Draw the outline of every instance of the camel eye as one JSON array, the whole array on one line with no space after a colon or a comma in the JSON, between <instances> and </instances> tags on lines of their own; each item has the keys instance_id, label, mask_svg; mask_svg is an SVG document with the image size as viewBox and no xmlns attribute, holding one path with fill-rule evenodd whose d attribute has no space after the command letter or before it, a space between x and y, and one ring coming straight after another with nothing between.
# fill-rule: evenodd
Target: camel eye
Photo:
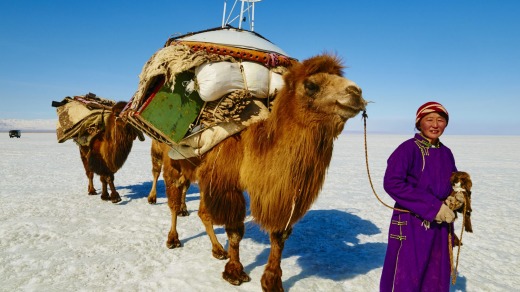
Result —
<instances>
[{"instance_id":1,"label":"camel eye","mask_svg":"<svg viewBox=\"0 0 520 292\"><path fill-rule=\"evenodd\" d=\"M310 81L305 81L304 83L304 87L306 91L306 93L310 96L314 95L319 90L319 86L316 84Z\"/></svg>"}]
</instances>

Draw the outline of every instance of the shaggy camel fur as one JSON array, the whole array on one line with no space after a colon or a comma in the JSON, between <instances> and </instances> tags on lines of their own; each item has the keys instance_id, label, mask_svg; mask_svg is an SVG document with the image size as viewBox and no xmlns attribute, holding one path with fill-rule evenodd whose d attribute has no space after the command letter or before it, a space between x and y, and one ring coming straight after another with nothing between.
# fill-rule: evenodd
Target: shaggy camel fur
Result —
<instances>
[{"instance_id":1,"label":"shaggy camel fur","mask_svg":"<svg viewBox=\"0 0 520 292\"><path fill-rule=\"evenodd\" d=\"M281 278L282 272L280 265L285 241L289 236L293 226L309 209L321 190L332 155L333 142L342 131L347 120L365 109L366 102L361 95L361 90L356 84L342 76L343 66L336 56L325 54L292 65L284 76L285 86L276 96L272 112L268 119L261 121L226 139L202 156L196 175L200 187L201 201L199 215L204 223L208 232L212 232L212 224L224 225L229 240L228 259L222 277L235 286L251 280L242 267L239 256L239 244L244 234L244 221L246 214L246 201L242 192L249 192L251 214L262 229L270 233L271 249L268 261L260 283L264 291L283 291ZM172 210L172 230L175 230L176 212L181 204L176 204Z\"/></svg>"},{"instance_id":2,"label":"shaggy camel fur","mask_svg":"<svg viewBox=\"0 0 520 292\"><path fill-rule=\"evenodd\" d=\"M114 183L114 175L122 166L126 160L131 150L135 138L139 136L140 140L144 139L141 133L128 123L119 118L120 113L126 105L126 102L118 102L112 107L110 115L105 125L105 129L101 131L91 140L89 145L79 147L81 157L89 183L88 184L88 194L93 196L97 194L93 184L94 173L99 174L102 185L101 200L110 200L113 204L121 201L120 196L116 190ZM109 196L107 185L111 191Z\"/></svg>"}]
</instances>

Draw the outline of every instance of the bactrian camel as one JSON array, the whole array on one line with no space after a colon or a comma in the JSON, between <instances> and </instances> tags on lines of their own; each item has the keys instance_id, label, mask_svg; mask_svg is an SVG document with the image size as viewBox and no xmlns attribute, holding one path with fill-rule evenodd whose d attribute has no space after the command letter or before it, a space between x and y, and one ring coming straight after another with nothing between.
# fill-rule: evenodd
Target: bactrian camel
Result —
<instances>
[{"instance_id":1,"label":"bactrian camel","mask_svg":"<svg viewBox=\"0 0 520 292\"><path fill-rule=\"evenodd\" d=\"M199 214L211 238L214 234L211 224L224 225L229 241L227 254L229 258L222 275L224 279L236 286L250 280L239 259L239 245L244 233L244 221L246 214L246 201L242 191L249 193L251 214L261 228L270 234L271 250L261 281L262 288L266 291L283 291L281 278L282 272L280 265L285 241L291 233L292 227L309 209L321 190L333 151L333 142L343 130L347 120L365 109L366 102L362 97L361 89L353 82L343 77L343 66L337 56L323 54L292 65L284 76L285 85L276 96L271 114L267 119L253 124L239 133L227 138L201 157L199 161L183 161L184 165L197 164L196 175L199 184L201 197ZM172 213L172 225L169 237L180 244L176 230L176 218L181 206L182 191L167 196ZM164 178L168 190L173 184Z\"/></svg>"},{"instance_id":2,"label":"bactrian camel","mask_svg":"<svg viewBox=\"0 0 520 292\"><path fill-rule=\"evenodd\" d=\"M126 105L126 102L118 102L112 108L104 129L91 139L89 145L79 147L81 159L83 163L88 180L88 195L97 195L93 182L94 173L99 175L102 185L101 199L116 203L122 200L114 185L114 175L124 164L131 150L134 141L136 137L144 138L141 133L128 123L119 118L120 113ZM107 186L109 186L111 192L109 195Z\"/></svg>"}]
</instances>

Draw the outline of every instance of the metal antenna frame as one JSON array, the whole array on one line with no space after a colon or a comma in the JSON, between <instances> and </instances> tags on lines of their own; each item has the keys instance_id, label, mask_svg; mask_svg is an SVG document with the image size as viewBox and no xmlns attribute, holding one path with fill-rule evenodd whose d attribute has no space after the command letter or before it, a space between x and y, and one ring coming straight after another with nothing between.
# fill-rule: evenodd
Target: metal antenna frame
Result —
<instances>
[{"instance_id":1,"label":"metal antenna frame","mask_svg":"<svg viewBox=\"0 0 520 292\"><path fill-rule=\"evenodd\" d=\"M255 3L263 0L235 0L234 3L229 12L227 10L227 0L224 1L224 6L222 20L222 26L223 28L228 25L238 20L238 29L242 29L242 24L244 21L244 13L247 13L247 17L249 25L249 30L254 32L254 21L255 7ZM239 1L241 2L239 14L234 16L231 20L231 18L237 5ZM225 17L227 13L227 18Z\"/></svg>"}]
</instances>

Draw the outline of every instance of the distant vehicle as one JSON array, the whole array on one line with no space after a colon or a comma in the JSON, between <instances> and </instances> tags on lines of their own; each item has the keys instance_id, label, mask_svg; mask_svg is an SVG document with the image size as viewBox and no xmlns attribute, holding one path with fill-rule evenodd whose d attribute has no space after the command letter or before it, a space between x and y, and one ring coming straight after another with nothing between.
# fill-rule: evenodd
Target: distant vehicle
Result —
<instances>
[{"instance_id":1,"label":"distant vehicle","mask_svg":"<svg viewBox=\"0 0 520 292\"><path fill-rule=\"evenodd\" d=\"M21 131L19 130L10 130L9 133L9 137L11 138L15 137L20 138L21 136Z\"/></svg>"}]
</instances>

